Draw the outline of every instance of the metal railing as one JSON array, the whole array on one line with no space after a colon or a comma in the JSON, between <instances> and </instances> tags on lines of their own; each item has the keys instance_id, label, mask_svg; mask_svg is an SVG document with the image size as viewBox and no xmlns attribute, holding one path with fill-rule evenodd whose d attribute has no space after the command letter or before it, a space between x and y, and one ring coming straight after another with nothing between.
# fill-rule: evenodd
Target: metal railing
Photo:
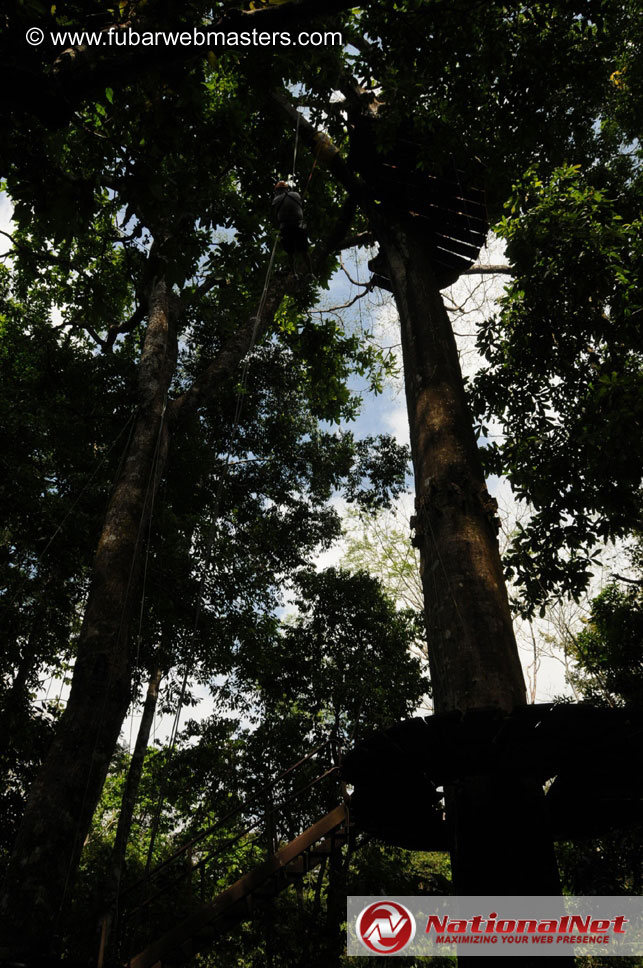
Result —
<instances>
[{"instance_id":1,"label":"metal railing","mask_svg":"<svg viewBox=\"0 0 643 968\"><path fill-rule=\"evenodd\" d=\"M305 795L339 773L341 754L333 734L201 832L191 837L146 875L124 889L118 897L117 921L112 927L118 937L117 947L124 953L130 950L137 934L148 937L159 926L166 924L168 917L179 918L223 889L224 883L245 873L275 851L280 843L288 842L319 817L319 803L304 802ZM287 788L316 757L320 760L321 769L294 790ZM294 816L287 818L286 809L299 803L303 805L297 832L293 828ZM336 791L329 790L325 805L321 807L324 812L342 799L341 788ZM236 857L230 855L236 849Z\"/></svg>"}]
</instances>

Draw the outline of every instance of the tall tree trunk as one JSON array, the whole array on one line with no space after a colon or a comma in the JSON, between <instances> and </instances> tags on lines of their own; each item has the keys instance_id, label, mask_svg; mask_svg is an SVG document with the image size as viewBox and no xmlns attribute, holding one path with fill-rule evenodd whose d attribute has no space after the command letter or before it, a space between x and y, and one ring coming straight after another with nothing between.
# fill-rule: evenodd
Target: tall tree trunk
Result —
<instances>
[{"instance_id":1,"label":"tall tree trunk","mask_svg":"<svg viewBox=\"0 0 643 968\"><path fill-rule=\"evenodd\" d=\"M146 519L166 459L168 438L163 418L166 396L176 364L176 339L170 315L169 291L163 279L153 282L149 300L149 319L139 368L138 383L139 408L128 451L107 512L94 563L91 585L78 645L70 696L51 748L32 789L11 860L0 909L1 943L14 952L40 958L51 951L81 852L131 697L131 666L128 633L137 586L139 553Z\"/></svg>"},{"instance_id":2,"label":"tall tree trunk","mask_svg":"<svg viewBox=\"0 0 643 968\"><path fill-rule=\"evenodd\" d=\"M388 220L376 230L388 261L400 319L406 394L415 477L417 534L420 551L429 651L436 712L479 707L498 707L508 710L526 701L524 681L513 629L495 529L495 504L488 496L463 383L453 331L431 270L428 239Z\"/></svg>"},{"instance_id":3,"label":"tall tree trunk","mask_svg":"<svg viewBox=\"0 0 643 968\"><path fill-rule=\"evenodd\" d=\"M452 329L431 269L428 239L413 230L410 220L383 215L373 205L372 224L387 261L399 313L416 491L416 531L420 552L434 702L437 712L493 707L508 711L526 703L524 681L512 624L496 536L494 509L485 485ZM457 894L559 894L559 883L551 838L547 833L541 784L504 771L493 776L463 777L457 788L447 792L447 810L454 829L453 872Z\"/></svg>"},{"instance_id":4,"label":"tall tree trunk","mask_svg":"<svg viewBox=\"0 0 643 968\"><path fill-rule=\"evenodd\" d=\"M431 252L427 236L413 227L413 218L376 204L366 174L358 180L332 145L325 151L327 165L346 189L359 199L386 261L400 319L406 394L415 477L417 512L416 516L435 711L493 708L509 711L526 703L525 686L512 624L495 531L495 506L486 489L453 334L431 267ZM455 836L451 859L457 894L557 895L560 888L552 841L547 828L542 787L535 779L504 772L462 778L457 788L447 791L447 812ZM288 118L297 118L301 139L313 148L322 136L279 95L273 95L273 101ZM365 110L374 111L369 95Z\"/></svg>"},{"instance_id":5,"label":"tall tree trunk","mask_svg":"<svg viewBox=\"0 0 643 968\"><path fill-rule=\"evenodd\" d=\"M102 924L101 943L101 954L109 961L115 952L115 947L118 912L118 898L125 861L126 850L130 835L133 816L141 780L144 762L158 700L159 688L163 675L162 669L157 664L150 676L142 715L122 797L116 835L112 851L110 881L105 898L105 912ZM104 957L99 960L98 968L102 968Z\"/></svg>"}]
</instances>

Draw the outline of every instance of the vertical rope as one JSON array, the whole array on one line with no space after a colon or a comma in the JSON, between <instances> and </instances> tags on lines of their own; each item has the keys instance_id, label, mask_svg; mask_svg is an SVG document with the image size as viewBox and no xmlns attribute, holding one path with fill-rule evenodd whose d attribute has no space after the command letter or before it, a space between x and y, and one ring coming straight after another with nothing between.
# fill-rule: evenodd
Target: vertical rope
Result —
<instances>
[{"instance_id":1,"label":"vertical rope","mask_svg":"<svg viewBox=\"0 0 643 968\"><path fill-rule=\"evenodd\" d=\"M232 446L235 442L242 412L251 354L255 347L259 326L264 310L279 237L275 236L257 313L255 317L249 347L244 360L227 457L223 470L219 478L211 523L206 543L205 557L190 645L195 641L202 610L202 602L205 577L209 567L214 542L224 486L229 472ZM153 822L144 876L148 876L159 826L169 770L178 736L179 723L190 670L190 665L186 662L185 669L170 738L168 758L164 768L164 778L161 785Z\"/></svg>"},{"instance_id":2,"label":"vertical rope","mask_svg":"<svg viewBox=\"0 0 643 968\"><path fill-rule=\"evenodd\" d=\"M297 111L297 119L296 128L294 149L292 171L294 177L296 173L296 165L298 145L299 135L300 119L300 115Z\"/></svg>"}]
</instances>

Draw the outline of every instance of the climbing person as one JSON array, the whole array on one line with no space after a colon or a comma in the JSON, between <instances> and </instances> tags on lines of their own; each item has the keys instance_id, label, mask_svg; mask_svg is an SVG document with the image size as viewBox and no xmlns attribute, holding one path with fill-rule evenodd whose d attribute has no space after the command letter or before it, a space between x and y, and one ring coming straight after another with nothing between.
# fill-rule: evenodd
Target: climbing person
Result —
<instances>
[{"instance_id":1,"label":"climbing person","mask_svg":"<svg viewBox=\"0 0 643 968\"><path fill-rule=\"evenodd\" d=\"M289 258L291 270L296 278L298 275L296 269L296 254L300 254L305 262L308 271L312 276L313 272L310 256L308 239L304 220L302 199L299 193L293 190L286 181L278 181L275 186L271 205L273 216L279 228L282 246Z\"/></svg>"}]
</instances>

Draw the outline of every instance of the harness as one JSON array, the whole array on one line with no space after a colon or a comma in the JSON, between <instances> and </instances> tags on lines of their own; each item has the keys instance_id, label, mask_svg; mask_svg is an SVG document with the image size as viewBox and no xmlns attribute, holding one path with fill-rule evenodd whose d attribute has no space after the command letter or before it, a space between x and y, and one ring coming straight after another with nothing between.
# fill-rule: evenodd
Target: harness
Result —
<instances>
[{"instance_id":1,"label":"harness","mask_svg":"<svg viewBox=\"0 0 643 968\"><path fill-rule=\"evenodd\" d=\"M299 194L289 189L281 193L281 195L276 197L276 201L273 200L274 213L277 221L281 227L288 225L304 227L303 212L303 207L300 200L294 200L300 212L300 214L297 221L287 222L281 221L279 218L279 213L285 200L290 196Z\"/></svg>"}]
</instances>

